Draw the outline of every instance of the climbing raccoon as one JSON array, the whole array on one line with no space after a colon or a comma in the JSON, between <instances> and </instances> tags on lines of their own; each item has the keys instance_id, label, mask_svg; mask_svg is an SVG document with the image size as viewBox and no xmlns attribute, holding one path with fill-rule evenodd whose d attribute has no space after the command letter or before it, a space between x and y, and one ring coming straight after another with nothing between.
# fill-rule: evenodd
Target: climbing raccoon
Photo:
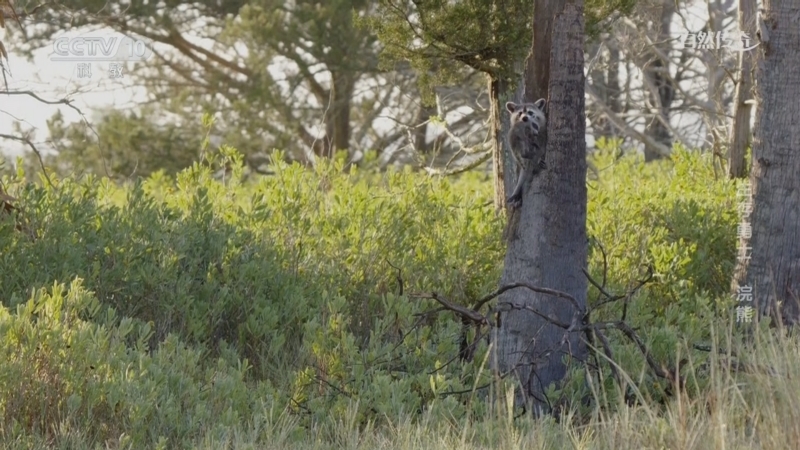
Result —
<instances>
[{"instance_id":1,"label":"climbing raccoon","mask_svg":"<svg viewBox=\"0 0 800 450\"><path fill-rule=\"evenodd\" d=\"M540 99L533 103L526 103L516 104L512 102L506 103L506 109L511 113L510 128L508 135L508 140L512 155L515 160L517 169L517 184L512 194L507 198L507 207L514 208L520 207L522 200L523 186L527 185L534 176L547 168L545 162L545 150L539 146L537 141L540 130L544 128L546 124L544 109L546 103L546 99Z\"/></svg>"}]
</instances>

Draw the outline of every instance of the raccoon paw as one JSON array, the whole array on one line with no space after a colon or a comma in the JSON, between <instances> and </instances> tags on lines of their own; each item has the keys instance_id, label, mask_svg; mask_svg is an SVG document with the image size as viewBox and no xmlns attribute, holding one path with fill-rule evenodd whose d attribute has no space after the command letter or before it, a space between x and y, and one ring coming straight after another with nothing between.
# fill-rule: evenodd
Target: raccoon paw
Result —
<instances>
[{"instance_id":1,"label":"raccoon paw","mask_svg":"<svg viewBox=\"0 0 800 450\"><path fill-rule=\"evenodd\" d=\"M521 206L522 202L522 194L518 193L507 198L506 204L509 209L517 209Z\"/></svg>"},{"instance_id":2,"label":"raccoon paw","mask_svg":"<svg viewBox=\"0 0 800 450\"><path fill-rule=\"evenodd\" d=\"M547 165L544 159L540 159L542 160L539 160L538 165L539 169L544 170L548 169L547 168Z\"/></svg>"}]
</instances>

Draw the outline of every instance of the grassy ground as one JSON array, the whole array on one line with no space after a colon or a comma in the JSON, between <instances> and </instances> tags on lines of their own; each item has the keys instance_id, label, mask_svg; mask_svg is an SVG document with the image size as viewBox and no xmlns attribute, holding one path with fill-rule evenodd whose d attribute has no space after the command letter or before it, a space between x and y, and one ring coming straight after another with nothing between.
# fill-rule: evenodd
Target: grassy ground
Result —
<instances>
[{"instance_id":1,"label":"grassy ground","mask_svg":"<svg viewBox=\"0 0 800 450\"><path fill-rule=\"evenodd\" d=\"M305 431L296 430L291 419L235 432L223 438L206 437L197 447L204 448L376 449L399 450L422 449L695 449L800 449L800 347L796 339L770 339L753 344L748 354L739 356L740 368L734 368L730 358L715 358L709 368L696 368L691 374L708 376L711 382L706 391L692 395L682 393L663 406L645 403L608 413L596 410L587 423L576 423L575 417L566 417L559 423L551 418L543 420L514 419L500 403L494 419L468 423L427 416L418 421L400 420L378 428L368 427L362 429L346 421Z\"/></svg>"}]
</instances>

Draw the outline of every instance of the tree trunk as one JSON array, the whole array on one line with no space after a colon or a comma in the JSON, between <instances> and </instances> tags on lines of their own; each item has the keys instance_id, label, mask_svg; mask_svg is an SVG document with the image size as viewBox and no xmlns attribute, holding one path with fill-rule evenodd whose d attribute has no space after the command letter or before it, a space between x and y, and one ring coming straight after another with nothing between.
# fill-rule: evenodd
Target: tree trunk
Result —
<instances>
[{"instance_id":1,"label":"tree trunk","mask_svg":"<svg viewBox=\"0 0 800 450\"><path fill-rule=\"evenodd\" d=\"M785 324L796 324L800 311L800 175L800 129L797 125L797 119L800 115L800 29L796 18L800 17L800 4L795 0L764 0L764 9L759 24L761 44L753 51L758 52L755 77L758 105L756 117L750 185L753 193L752 213L749 219L752 226L751 238L741 238L739 256L733 286L750 287L752 291L752 301L759 316L781 314Z\"/></svg>"},{"instance_id":2,"label":"tree trunk","mask_svg":"<svg viewBox=\"0 0 800 450\"><path fill-rule=\"evenodd\" d=\"M729 178L744 178L746 174L746 150L750 143L750 135L751 105L753 82L753 60L755 56L755 51L744 51L739 53L739 80L736 86L734 105L734 117L730 134L731 141L729 148L729 163L728 174ZM739 0L738 9L739 9L738 22L740 31L745 32L750 39L755 39L756 0Z\"/></svg>"},{"instance_id":3,"label":"tree trunk","mask_svg":"<svg viewBox=\"0 0 800 450\"><path fill-rule=\"evenodd\" d=\"M619 51L613 38L609 37L603 42L599 41L591 46L588 53L593 58L598 58L590 75L592 80L592 86L598 96L613 113L620 114L621 110L619 74ZM595 139L602 138L615 138L618 134L617 129L605 114L598 112L592 125ZM609 51L607 56L598 53L602 51L604 42Z\"/></svg>"},{"instance_id":4,"label":"tree trunk","mask_svg":"<svg viewBox=\"0 0 800 450\"><path fill-rule=\"evenodd\" d=\"M645 133L659 143L672 149L672 138L668 125L670 118L670 109L675 97L675 91L670 76L662 72L669 69L669 61L663 59L652 51L650 64L644 69L643 74L647 83L651 85L650 94L650 101L657 107L656 116L651 119L646 127ZM656 42L668 42L671 38L670 34L672 18L675 12L675 6L672 0L663 0L660 18L660 30ZM644 152L645 162L663 158L662 153L646 144ZM669 50L665 46L665 52Z\"/></svg>"},{"instance_id":5,"label":"tree trunk","mask_svg":"<svg viewBox=\"0 0 800 450\"><path fill-rule=\"evenodd\" d=\"M353 95L354 85L352 74L345 71L331 71L331 88L328 109L325 117L326 133L324 151L324 156L330 158L334 156L337 150L348 150L351 131L350 114L351 99Z\"/></svg>"},{"instance_id":6,"label":"tree trunk","mask_svg":"<svg viewBox=\"0 0 800 450\"><path fill-rule=\"evenodd\" d=\"M568 293L585 309L587 281L582 271L587 263L586 215L587 211L585 121L584 32L583 1L578 0L565 4L560 0L537 0L535 4L533 45L526 72L526 102L543 97L549 99L548 123L541 136L541 144L546 146L547 170L535 177L530 185L525 187L521 208L514 213L508 236L509 241L501 285L523 282ZM498 307L506 309L498 315L499 325L494 337L496 345L493 367L501 373L514 371L522 389L517 391L517 402L524 401L537 414L550 411L552 404L544 395L545 390L552 382L557 384L565 377L566 367L561 358L568 353L582 359L587 349L576 333L569 333L523 308L532 308L561 322L571 323L575 311L571 303L561 299L518 288L505 292L498 300Z\"/></svg>"},{"instance_id":7,"label":"tree trunk","mask_svg":"<svg viewBox=\"0 0 800 450\"><path fill-rule=\"evenodd\" d=\"M606 74L606 69L602 63L603 57L602 53L603 47L601 40L597 40L589 45L588 54L590 61L595 60L594 65L589 74L591 80L591 84L598 98L606 105L608 101L608 94ZM596 139L608 136L610 129L610 123L606 116L600 113L593 115L596 117L591 121L594 137Z\"/></svg>"},{"instance_id":8,"label":"tree trunk","mask_svg":"<svg viewBox=\"0 0 800 450\"><path fill-rule=\"evenodd\" d=\"M413 126L415 126L414 133L414 144L415 152L420 155L425 155L429 154L434 144L427 142L427 134L429 129L430 123L425 123L429 121L430 117L436 114L436 108L428 105L420 104Z\"/></svg>"},{"instance_id":9,"label":"tree trunk","mask_svg":"<svg viewBox=\"0 0 800 450\"><path fill-rule=\"evenodd\" d=\"M490 115L492 146L492 166L494 189L494 201L495 211L498 212L504 208L506 187L505 174L511 172L505 169L505 155L509 154L502 149L506 145L503 138L502 127L502 115L500 105L500 91L503 89L501 80L496 80L488 75L488 87L490 102Z\"/></svg>"},{"instance_id":10,"label":"tree trunk","mask_svg":"<svg viewBox=\"0 0 800 450\"><path fill-rule=\"evenodd\" d=\"M727 119L726 113L729 109L729 103L733 100L728 98L727 90L724 84L726 74L730 74L730 70L724 67L723 62L720 58L721 50L714 50L718 44L714 43L711 49L701 50L700 55L705 66L707 85L707 107L702 115L706 126L706 134L702 150L712 153L714 173L716 177L719 169L724 172L723 160L725 156L723 147L727 145L724 129ZM729 14L726 10L727 6L723 2L730 3L730 0L707 0L708 21L705 28L712 37L724 32L724 24Z\"/></svg>"},{"instance_id":11,"label":"tree trunk","mask_svg":"<svg viewBox=\"0 0 800 450\"><path fill-rule=\"evenodd\" d=\"M491 136L493 142L492 161L494 189L494 200L495 210L500 213L505 207L506 193L513 189L513 183L507 175L514 173L511 160L508 156L510 152L509 145L505 137L510 127L509 117L504 113L505 109L503 105L510 100L509 96L510 88L506 81L488 76L490 104Z\"/></svg>"},{"instance_id":12,"label":"tree trunk","mask_svg":"<svg viewBox=\"0 0 800 450\"><path fill-rule=\"evenodd\" d=\"M608 43L609 51L609 58L606 81L606 85L608 97L608 105L611 111L619 115L623 113L621 99L622 91L620 83L619 69L620 59L619 43L615 39L610 38ZM609 122L609 137L620 137L620 131Z\"/></svg>"}]
</instances>

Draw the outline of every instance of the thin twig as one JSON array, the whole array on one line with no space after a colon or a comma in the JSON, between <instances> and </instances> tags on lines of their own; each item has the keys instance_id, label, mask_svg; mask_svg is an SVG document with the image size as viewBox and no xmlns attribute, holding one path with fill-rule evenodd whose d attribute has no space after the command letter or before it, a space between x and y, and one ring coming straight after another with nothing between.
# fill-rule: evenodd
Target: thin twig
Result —
<instances>
[{"instance_id":1,"label":"thin twig","mask_svg":"<svg viewBox=\"0 0 800 450\"><path fill-rule=\"evenodd\" d=\"M582 313L585 312L584 308L581 308L576 299L572 296L564 292L551 289L538 287L524 282L518 282L507 285L501 287L495 291L483 297L477 301L473 307L473 309L477 311L486 303L498 296L509 290L514 289L519 287L523 287L535 292L562 298L568 300L574 306L575 310Z\"/></svg>"},{"instance_id":2,"label":"thin twig","mask_svg":"<svg viewBox=\"0 0 800 450\"><path fill-rule=\"evenodd\" d=\"M37 157L38 160L45 178L51 188L56 189L52 182L49 176L45 167L41 153L38 149L29 138L11 135L0 133L0 138L8 139L13 140L27 144L32 150Z\"/></svg>"},{"instance_id":3,"label":"thin twig","mask_svg":"<svg viewBox=\"0 0 800 450\"><path fill-rule=\"evenodd\" d=\"M441 304L446 308L454 312L463 318L471 321L477 324L488 325L488 320L481 314L476 311L470 309L453 303L449 301L437 293L434 292L429 294L417 294L411 295L411 297L432 299L435 300Z\"/></svg>"}]
</instances>

